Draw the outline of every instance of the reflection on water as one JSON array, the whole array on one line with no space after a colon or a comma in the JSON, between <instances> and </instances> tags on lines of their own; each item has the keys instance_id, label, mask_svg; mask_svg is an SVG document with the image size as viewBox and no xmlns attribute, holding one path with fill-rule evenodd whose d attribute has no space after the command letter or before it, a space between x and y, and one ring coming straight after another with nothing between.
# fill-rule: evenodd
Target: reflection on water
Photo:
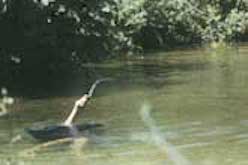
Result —
<instances>
[{"instance_id":1,"label":"reflection on water","mask_svg":"<svg viewBox=\"0 0 248 165\"><path fill-rule=\"evenodd\" d=\"M177 51L166 53L158 53L148 56L143 59L134 58L124 62L120 61L115 61L99 64L85 65L93 70L94 74L101 77L114 77L116 81L109 83L103 84L97 88L95 95L85 108L80 111L75 121L79 123L85 122L96 121L105 125L104 130L101 134L92 135L87 145L80 145L80 141L74 145L60 145L47 148L39 152L33 157L24 157L19 154L29 148L36 146L37 142L23 132L24 128L29 127L33 124L43 125L62 123L69 113L74 102L79 97L72 97L60 96L52 98L34 99L17 99L17 103L13 107L12 112L6 116L0 118L0 164L7 164L42 165L46 164L53 165L80 165L84 164L95 165L149 165L180 164L184 161L193 165L247 165L248 145L248 113L247 109L248 91L248 50L247 46L241 46L237 49L229 49L215 52L201 49ZM152 116L157 125L150 127L156 140L152 140L151 132L140 117L139 110L146 100L152 107ZM76 94L83 92L80 85L83 79L71 84L72 91ZM166 145L159 149L154 143ZM90 83L82 88L88 89ZM17 140L13 138L18 136Z\"/></svg>"},{"instance_id":2,"label":"reflection on water","mask_svg":"<svg viewBox=\"0 0 248 165\"><path fill-rule=\"evenodd\" d=\"M145 104L142 107L141 111L141 115L143 120L147 125L150 129L151 133L151 137L158 148L159 148L166 153L167 153L168 157L175 165L189 165L191 164L183 155L179 153L175 147L166 140L165 136L163 136L158 128L155 124L154 120L152 119L150 115L150 111L151 107L149 105Z\"/></svg>"}]
</instances>

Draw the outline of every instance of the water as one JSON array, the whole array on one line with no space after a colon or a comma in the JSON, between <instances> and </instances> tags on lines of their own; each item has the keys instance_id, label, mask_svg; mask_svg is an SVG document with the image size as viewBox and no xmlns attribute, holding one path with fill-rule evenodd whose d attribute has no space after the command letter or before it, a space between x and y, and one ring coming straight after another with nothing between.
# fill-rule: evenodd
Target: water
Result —
<instances>
[{"instance_id":1,"label":"water","mask_svg":"<svg viewBox=\"0 0 248 165\"><path fill-rule=\"evenodd\" d=\"M61 95L54 97L37 99L17 98L15 103L11 108L12 112L6 116L0 118L0 165L8 164L41 165L45 164L54 165L79 165L83 164L98 165L177 165L175 161L180 159L193 165L248 165L247 157L248 153L248 113L247 109L248 89L248 45L244 44L237 48L219 49L221 50L201 49L180 50L169 52L153 53L143 58L132 58L128 60L110 61L100 64L85 64L84 68L91 68L92 72L91 80L82 79L72 80L72 84L68 85L75 97ZM76 123L96 121L105 124L104 132L92 136L86 145L79 141L72 144L62 145L57 145L43 149L33 155L21 155L26 150L39 144L24 132L24 128L29 127L33 124L44 125L63 123L77 98L76 94L86 91L94 80L100 77L114 77L115 81L101 84L96 90L93 97L84 109L80 110L75 120ZM150 115L155 124L151 127L144 122L140 114L144 102L149 104L151 109ZM157 147L162 144L162 148Z\"/></svg>"},{"instance_id":2,"label":"water","mask_svg":"<svg viewBox=\"0 0 248 165\"><path fill-rule=\"evenodd\" d=\"M164 151L164 153L168 155L168 159L169 159L176 165L188 165L193 164L187 160L181 153L179 153L175 147L167 141L165 136L161 134L160 130L158 128L155 123L155 122L150 115L150 111L151 107L149 105L145 104L144 104L141 109L141 115L143 119L144 123L146 123L149 128L150 128L151 134L151 139L153 139L155 145L163 151Z\"/></svg>"}]
</instances>

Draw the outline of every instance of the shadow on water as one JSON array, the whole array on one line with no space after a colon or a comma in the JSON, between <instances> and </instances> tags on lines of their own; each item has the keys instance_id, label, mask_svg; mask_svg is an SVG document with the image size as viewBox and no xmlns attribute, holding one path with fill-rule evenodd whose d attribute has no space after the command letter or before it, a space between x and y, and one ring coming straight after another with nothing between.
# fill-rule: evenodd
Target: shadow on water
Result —
<instances>
[{"instance_id":1,"label":"shadow on water","mask_svg":"<svg viewBox=\"0 0 248 165\"><path fill-rule=\"evenodd\" d=\"M165 85L179 84L184 82L180 80L170 80L169 77L174 76L178 74L182 71L184 72L194 70L201 70L206 67L206 63L199 63L199 61L188 62L177 60L176 59L172 61L166 59L166 54L164 54L163 60L148 58L140 59L136 58L131 58L125 61L116 59L111 61L106 61L100 64L99 63L91 64L82 64L82 72L80 73L55 78L47 76L47 79L44 79L37 82L31 77L24 81L29 81L29 86L23 85L18 85L19 81L12 82L13 85L10 88L11 95L24 97L31 98L43 98L63 96L76 96L81 95L86 92L92 83L97 79L105 77L112 77L117 81L104 84L102 85L112 87L114 83L114 85L124 85L133 86L140 85L147 86L151 88L159 88Z\"/></svg>"}]
</instances>

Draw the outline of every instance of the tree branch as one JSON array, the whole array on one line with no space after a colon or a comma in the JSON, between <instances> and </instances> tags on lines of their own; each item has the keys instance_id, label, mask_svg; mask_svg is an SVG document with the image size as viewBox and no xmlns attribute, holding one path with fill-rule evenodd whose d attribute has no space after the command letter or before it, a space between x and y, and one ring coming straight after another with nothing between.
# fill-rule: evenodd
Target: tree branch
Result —
<instances>
[{"instance_id":1,"label":"tree branch","mask_svg":"<svg viewBox=\"0 0 248 165\"><path fill-rule=\"evenodd\" d=\"M20 153L21 156L28 156L35 155L35 153L41 151L41 150L55 145L67 143L71 142L75 142L76 143L78 139L80 141L80 145L82 146L88 142L88 139L84 137L83 137L76 139L72 137L68 138L59 139L47 142L37 145L31 148L25 150Z\"/></svg>"}]
</instances>

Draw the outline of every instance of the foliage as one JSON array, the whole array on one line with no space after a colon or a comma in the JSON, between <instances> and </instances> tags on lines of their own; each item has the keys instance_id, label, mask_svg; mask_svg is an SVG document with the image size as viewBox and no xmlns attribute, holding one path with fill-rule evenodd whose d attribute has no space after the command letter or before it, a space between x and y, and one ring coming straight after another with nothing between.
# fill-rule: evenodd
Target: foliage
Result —
<instances>
[{"instance_id":1,"label":"foliage","mask_svg":"<svg viewBox=\"0 0 248 165\"><path fill-rule=\"evenodd\" d=\"M242 40L247 39L248 30L248 1L244 0L155 0L102 0L100 1L94 0L0 0L0 74L3 79L1 81L5 80L11 82L18 80L23 80L24 84L45 83L50 84L49 80L56 79L60 76L67 75L80 70L82 62L89 61L98 61L116 55L150 49L167 48L176 46L202 42Z\"/></svg>"},{"instance_id":2,"label":"foliage","mask_svg":"<svg viewBox=\"0 0 248 165\"><path fill-rule=\"evenodd\" d=\"M166 0L168 1L161 0L157 0L157 2L151 1L146 1L146 11L148 12L147 17L147 25L143 28L140 36L138 40L142 41L145 49L149 45L153 47L171 47L175 45L189 43L193 42L193 40L199 41L199 37L198 18L200 14L197 9L195 4L190 1L184 0Z\"/></svg>"},{"instance_id":3,"label":"foliage","mask_svg":"<svg viewBox=\"0 0 248 165\"><path fill-rule=\"evenodd\" d=\"M206 7L204 10L205 17L204 22L202 26L203 28L202 33L203 39L211 41L229 41L235 38L239 35L246 32L247 31L248 23L248 1L236 0L230 0L224 1L216 0L214 1L210 1L210 4L206 5Z\"/></svg>"}]
</instances>

